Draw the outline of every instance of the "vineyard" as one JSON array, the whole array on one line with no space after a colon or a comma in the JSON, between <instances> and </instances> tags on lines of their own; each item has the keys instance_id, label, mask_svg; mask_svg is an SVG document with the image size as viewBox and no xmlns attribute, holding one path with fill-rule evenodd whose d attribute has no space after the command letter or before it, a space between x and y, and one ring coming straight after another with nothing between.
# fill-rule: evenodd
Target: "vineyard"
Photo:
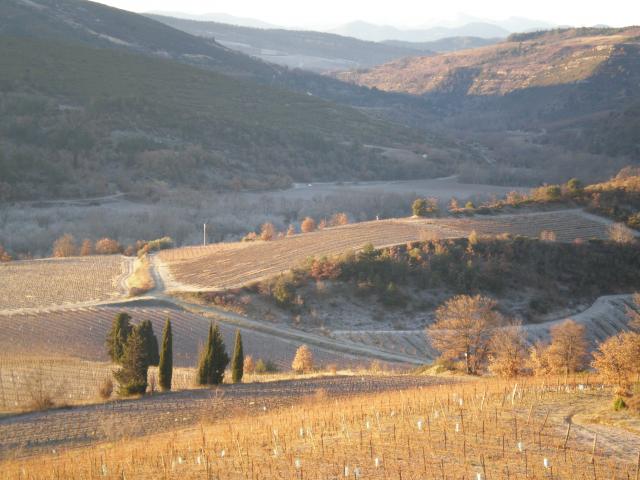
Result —
<instances>
[{"instance_id":1,"label":"vineyard","mask_svg":"<svg viewBox=\"0 0 640 480\"><path fill-rule=\"evenodd\" d=\"M416 377L403 377L415 381L414 389L390 391L372 389L373 393L363 394L354 378L349 398L333 398L348 392L334 388L331 383L314 382L302 388L308 396L314 387L322 390L301 404L296 384L291 386L298 404L289 408L276 409L290 405L288 395L270 404L276 392L254 397L255 391L244 398L235 391L219 398L213 394L201 404L200 426L185 429L169 402L167 420L151 408L143 415L139 413L155 400L114 405L112 417L108 412L61 412L49 417L32 417L21 426L28 431L40 420L41 426L31 432L34 447L52 445L42 456L5 461L0 467L6 478L22 478L25 470L34 478L165 478L270 479L274 478L301 479L351 478L356 479L470 479L474 480L543 479L636 479L640 437L619 427L586 423L573 414L610 402L611 392L592 379L503 382L494 380L430 385ZM131 409L129 429L158 423L161 429L172 424L175 433L117 442L94 445L87 449L64 452L55 444L57 428L71 426L69 434L80 443L105 436L99 423L93 425L96 436L83 437L82 427L96 415L115 429L121 427L122 409ZM230 397L239 405L248 404L242 413L232 414L233 421L220 420L215 414ZM0 425L4 446L16 445L20 436L3 421ZM179 415L192 415L190 409Z\"/></svg>"},{"instance_id":2,"label":"vineyard","mask_svg":"<svg viewBox=\"0 0 640 480\"><path fill-rule=\"evenodd\" d=\"M41 313L0 315L0 329L4 332L0 339L0 349L5 355L20 356L37 354L52 357L76 357L91 361L107 361L107 357L104 342L114 317L121 311L126 311L132 318L133 324L149 319L159 340L166 319L171 318L174 341L174 365L182 367L192 367L196 364L199 346L204 343L211 320L200 315L183 311L169 306L132 307L122 308L104 306L70 309ZM245 354L250 355L256 360L260 358L274 362L279 368L288 370L300 342L293 342L277 336L241 328ZM331 363L341 367L358 365L365 360L311 346L317 364L324 365ZM219 325L228 350L232 349L236 327L221 321Z\"/></svg>"},{"instance_id":3,"label":"vineyard","mask_svg":"<svg viewBox=\"0 0 640 480\"><path fill-rule=\"evenodd\" d=\"M21 261L0 264L0 311L7 311L59 307L113 300L123 297L127 293L123 283L131 268L131 260L120 256L91 256L56 259Z\"/></svg>"},{"instance_id":4,"label":"vineyard","mask_svg":"<svg viewBox=\"0 0 640 480\"><path fill-rule=\"evenodd\" d=\"M453 381L428 377L397 376L335 376L306 379L229 385L216 389L201 389L163 394L150 395L138 400L124 400L45 412L37 412L18 417L0 418L0 458L30 454L106 440L115 440L173 430L203 422L210 422L241 413L258 416L279 408L295 405L305 398L317 396L344 397L366 393L401 390Z\"/></svg>"},{"instance_id":5,"label":"vineyard","mask_svg":"<svg viewBox=\"0 0 640 480\"><path fill-rule=\"evenodd\" d=\"M583 213L577 210L483 217L427 219L403 219L366 222L326 229L267 242L253 242L194 247L163 251L158 256L158 265L167 289L177 291L222 290L237 288L287 271L309 258L342 253L349 250L358 249L368 243L380 247L433 238L447 238L466 237L474 230L480 235L492 235L506 233L539 238L543 232L553 232L558 241L569 242L579 239L608 238L608 223L604 220Z\"/></svg>"}]
</instances>

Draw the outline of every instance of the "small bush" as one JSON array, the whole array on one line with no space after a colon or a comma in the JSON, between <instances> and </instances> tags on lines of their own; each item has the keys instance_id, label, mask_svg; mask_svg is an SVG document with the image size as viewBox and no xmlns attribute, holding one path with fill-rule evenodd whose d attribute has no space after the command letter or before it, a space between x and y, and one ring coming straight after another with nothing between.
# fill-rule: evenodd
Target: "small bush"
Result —
<instances>
[{"instance_id":1,"label":"small bush","mask_svg":"<svg viewBox=\"0 0 640 480\"><path fill-rule=\"evenodd\" d=\"M614 400L613 405L613 409L616 411L627 409L627 405L624 399L620 397L618 397Z\"/></svg>"},{"instance_id":2,"label":"small bush","mask_svg":"<svg viewBox=\"0 0 640 480\"><path fill-rule=\"evenodd\" d=\"M113 382L111 378L107 378L99 385L98 392L99 396L104 400L106 400L110 398L113 392L114 387Z\"/></svg>"},{"instance_id":3,"label":"small bush","mask_svg":"<svg viewBox=\"0 0 640 480\"><path fill-rule=\"evenodd\" d=\"M259 358L255 364L254 373L257 374L261 374L274 373L278 372L278 368L276 364L270 360L265 361Z\"/></svg>"},{"instance_id":4,"label":"small bush","mask_svg":"<svg viewBox=\"0 0 640 480\"><path fill-rule=\"evenodd\" d=\"M96 254L101 255L111 255L120 253L121 249L119 243L115 240L108 238L104 238L97 241L95 245L95 250Z\"/></svg>"}]
</instances>

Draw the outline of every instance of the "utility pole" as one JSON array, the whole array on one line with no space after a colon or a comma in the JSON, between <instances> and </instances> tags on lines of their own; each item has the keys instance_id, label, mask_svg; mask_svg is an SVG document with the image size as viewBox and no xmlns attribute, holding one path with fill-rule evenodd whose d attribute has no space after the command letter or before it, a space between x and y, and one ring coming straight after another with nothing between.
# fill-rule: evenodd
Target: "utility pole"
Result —
<instances>
[{"instance_id":1,"label":"utility pole","mask_svg":"<svg viewBox=\"0 0 640 480\"><path fill-rule=\"evenodd\" d=\"M206 233L207 225L205 222L203 225L203 246L206 246L207 242L207 238Z\"/></svg>"}]
</instances>

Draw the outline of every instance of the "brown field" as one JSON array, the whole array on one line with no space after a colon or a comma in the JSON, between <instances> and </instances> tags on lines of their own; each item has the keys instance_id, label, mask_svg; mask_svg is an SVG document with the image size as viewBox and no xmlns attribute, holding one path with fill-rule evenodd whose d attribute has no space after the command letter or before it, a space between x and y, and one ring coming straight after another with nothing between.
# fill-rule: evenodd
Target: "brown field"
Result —
<instances>
[{"instance_id":1,"label":"brown field","mask_svg":"<svg viewBox=\"0 0 640 480\"><path fill-rule=\"evenodd\" d=\"M259 391L259 386L244 385L237 389L225 388L225 395L203 399L197 416L191 411L176 415L172 405L185 397L180 394L160 402L156 396L135 402L125 402L109 407L111 414L92 407L27 416L14 422L0 421L3 452L20 445L27 433L32 440L18 455L45 451L42 455L3 461L0 467L5 478L117 478L316 479L359 478L386 479L573 479L629 479L638 476L636 460L640 444L639 435L611 425L585 422L576 414L611 402L611 392L587 377L565 382L556 379L503 381L489 380L436 385L422 377L394 377L409 379L401 391L389 391L384 388L365 395L356 378L271 385L270 393ZM115 439L140 432L157 433L167 427L172 432L112 443L95 443L87 448L65 450L67 445L92 443L110 435ZM67 443L57 443L59 430L66 427ZM224 408L230 401L245 408L236 412ZM198 426L184 428L182 414L188 423L200 422ZM371 390L375 381L372 377L365 386ZM121 422L126 410L128 423ZM297 404L292 406L290 390ZM216 414L225 410L224 419ZM413 390L405 388L415 381Z\"/></svg>"},{"instance_id":2,"label":"brown field","mask_svg":"<svg viewBox=\"0 0 640 480\"><path fill-rule=\"evenodd\" d=\"M80 257L11 262L0 265L0 310L36 309L92 303L117 299L127 294L123 281L130 269L130 260L120 256L92 256L90 257Z\"/></svg>"},{"instance_id":3,"label":"brown field","mask_svg":"<svg viewBox=\"0 0 640 480\"><path fill-rule=\"evenodd\" d=\"M342 253L351 249L358 249L368 243L380 247L420 240L431 237L448 238L467 236L474 230L481 235L491 235L507 233L538 238L544 230L555 232L558 241L570 242L578 239L607 238L607 221L587 215L577 210L527 214L463 218L421 219L403 219L366 222L327 229L268 242L239 243L185 248L160 252L158 256L167 289L177 291L222 290L237 288L286 272L309 258Z\"/></svg>"}]
</instances>

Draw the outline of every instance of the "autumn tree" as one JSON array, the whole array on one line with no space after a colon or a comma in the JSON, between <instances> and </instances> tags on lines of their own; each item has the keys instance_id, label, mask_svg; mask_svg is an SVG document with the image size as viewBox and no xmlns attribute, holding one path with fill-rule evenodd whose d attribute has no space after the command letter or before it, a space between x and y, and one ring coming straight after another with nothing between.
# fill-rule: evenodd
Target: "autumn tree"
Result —
<instances>
[{"instance_id":1,"label":"autumn tree","mask_svg":"<svg viewBox=\"0 0 640 480\"><path fill-rule=\"evenodd\" d=\"M286 235L287 236L292 236L296 234L296 230L294 225L292 224L290 224L287 230Z\"/></svg>"},{"instance_id":2,"label":"autumn tree","mask_svg":"<svg viewBox=\"0 0 640 480\"><path fill-rule=\"evenodd\" d=\"M241 383L244 371L244 357L242 339L240 330L238 329L236 332L235 345L233 354L231 370L232 374L232 379L233 383Z\"/></svg>"},{"instance_id":3,"label":"autumn tree","mask_svg":"<svg viewBox=\"0 0 640 480\"><path fill-rule=\"evenodd\" d=\"M329 225L333 227L346 225L349 223L349 219L347 214L343 212L340 212L335 214L330 218Z\"/></svg>"},{"instance_id":4,"label":"autumn tree","mask_svg":"<svg viewBox=\"0 0 640 480\"><path fill-rule=\"evenodd\" d=\"M307 345L301 345L297 350L291 366L292 370L297 373L307 373L313 370L314 364L313 355L311 351Z\"/></svg>"},{"instance_id":5,"label":"autumn tree","mask_svg":"<svg viewBox=\"0 0 640 480\"><path fill-rule=\"evenodd\" d=\"M107 337L106 342L107 352L112 361L116 363L121 363L124 352L124 348L128 338L132 331L132 327L130 323L131 317L126 313L118 313L113 321L111 329Z\"/></svg>"},{"instance_id":6,"label":"autumn tree","mask_svg":"<svg viewBox=\"0 0 640 480\"><path fill-rule=\"evenodd\" d=\"M627 314L630 320L629 323L629 327L636 331L640 331L640 293L637 293L632 296L633 302L633 307L627 307Z\"/></svg>"},{"instance_id":7,"label":"autumn tree","mask_svg":"<svg viewBox=\"0 0 640 480\"><path fill-rule=\"evenodd\" d=\"M264 241L270 241L274 239L276 232L275 228L273 224L269 222L262 224L261 229L260 238Z\"/></svg>"},{"instance_id":8,"label":"autumn tree","mask_svg":"<svg viewBox=\"0 0 640 480\"><path fill-rule=\"evenodd\" d=\"M627 227L622 223L614 223L608 227L608 233L609 239L613 241L613 242L625 244L634 242L636 238L633 232Z\"/></svg>"},{"instance_id":9,"label":"autumn tree","mask_svg":"<svg viewBox=\"0 0 640 480\"><path fill-rule=\"evenodd\" d=\"M64 234L55 241L53 247L53 257L69 257L76 256L78 252L76 247L75 238L70 234Z\"/></svg>"},{"instance_id":10,"label":"autumn tree","mask_svg":"<svg viewBox=\"0 0 640 480\"><path fill-rule=\"evenodd\" d=\"M0 263L9 262L13 259L12 258L10 254L4 249L2 245L0 245Z\"/></svg>"},{"instance_id":11,"label":"autumn tree","mask_svg":"<svg viewBox=\"0 0 640 480\"><path fill-rule=\"evenodd\" d=\"M120 253L121 249L119 243L115 240L108 238L104 238L97 241L95 245L95 252L100 255L111 255Z\"/></svg>"},{"instance_id":12,"label":"autumn tree","mask_svg":"<svg viewBox=\"0 0 640 480\"><path fill-rule=\"evenodd\" d=\"M246 374L253 374L255 371L255 363L252 356L248 355L244 358L243 367L243 373Z\"/></svg>"},{"instance_id":13,"label":"autumn tree","mask_svg":"<svg viewBox=\"0 0 640 480\"><path fill-rule=\"evenodd\" d=\"M522 371L524 367L527 353L525 332L519 324L496 330L490 342L489 366L489 370L498 376L503 377L510 378L518 376Z\"/></svg>"},{"instance_id":14,"label":"autumn tree","mask_svg":"<svg viewBox=\"0 0 640 480\"><path fill-rule=\"evenodd\" d=\"M163 330L162 343L159 362L159 380L160 388L164 391L170 391L172 385L173 363L173 345L171 321L167 319Z\"/></svg>"},{"instance_id":15,"label":"autumn tree","mask_svg":"<svg viewBox=\"0 0 640 480\"><path fill-rule=\"evenodd\" d=\"M549 366L552 372L566 374L576 372L582 370L586 365L586 360L588 349L587 341L585 335L585 327L572 320L567 320L550 328L551 342L547 350Z\"/></svg>"},{"instance_id":16,"label":"autumn tree","mask_svg":"<svg viewBox=\"0 0 640 480\"><path fill-rule=\"evenodd\" d=\"M465 371L470 374L477 374L486 360L494 330L503 324L502 316L496 311L496 302L489 298L478 295L474 296L460 295L450 299L436 310L436 321L426 329L427 336L434 348L440 352L444 360L465 361Z\"/></svg>"},{"instance_id":17,"label":"autumn tree","mask_svg":"<svg viewBox=\"0 0 640 480\"><path fill-rule=\"evenodd\" d=\"M314 219L310 217L307 217L302 221L301 226L301 232L303 233L307 233L312 232L317 229L316 228L316 223Z\"/></svg>"},{"instance_id":18,"label":"autumn tree","mask_svg":"<svg viewBox=\"0 0 640 480\"><path fill-rule=\"evenodd\" d=\"M89 256L93 254L94 252L93 244L91 240L89 239L84 239L81 245L80 250L80 255L83 256Z\"/></svg>"},{"instance_id":19,"label":"autumn tree","mask_svg":"<svg viewBox=\"0 0 640 480\"><path fill-rule=\"evenodd\" d=\"M640 373L640 364L637 359L640 359L640 334L633 332L623 332L611 337L599 345L598 350L593 354L594 358L591 364L594 369L596 369L606 383L616 386L616 394L625 396L629 395L632 385L634 381Z\"/></svg>"}]
</instances>

